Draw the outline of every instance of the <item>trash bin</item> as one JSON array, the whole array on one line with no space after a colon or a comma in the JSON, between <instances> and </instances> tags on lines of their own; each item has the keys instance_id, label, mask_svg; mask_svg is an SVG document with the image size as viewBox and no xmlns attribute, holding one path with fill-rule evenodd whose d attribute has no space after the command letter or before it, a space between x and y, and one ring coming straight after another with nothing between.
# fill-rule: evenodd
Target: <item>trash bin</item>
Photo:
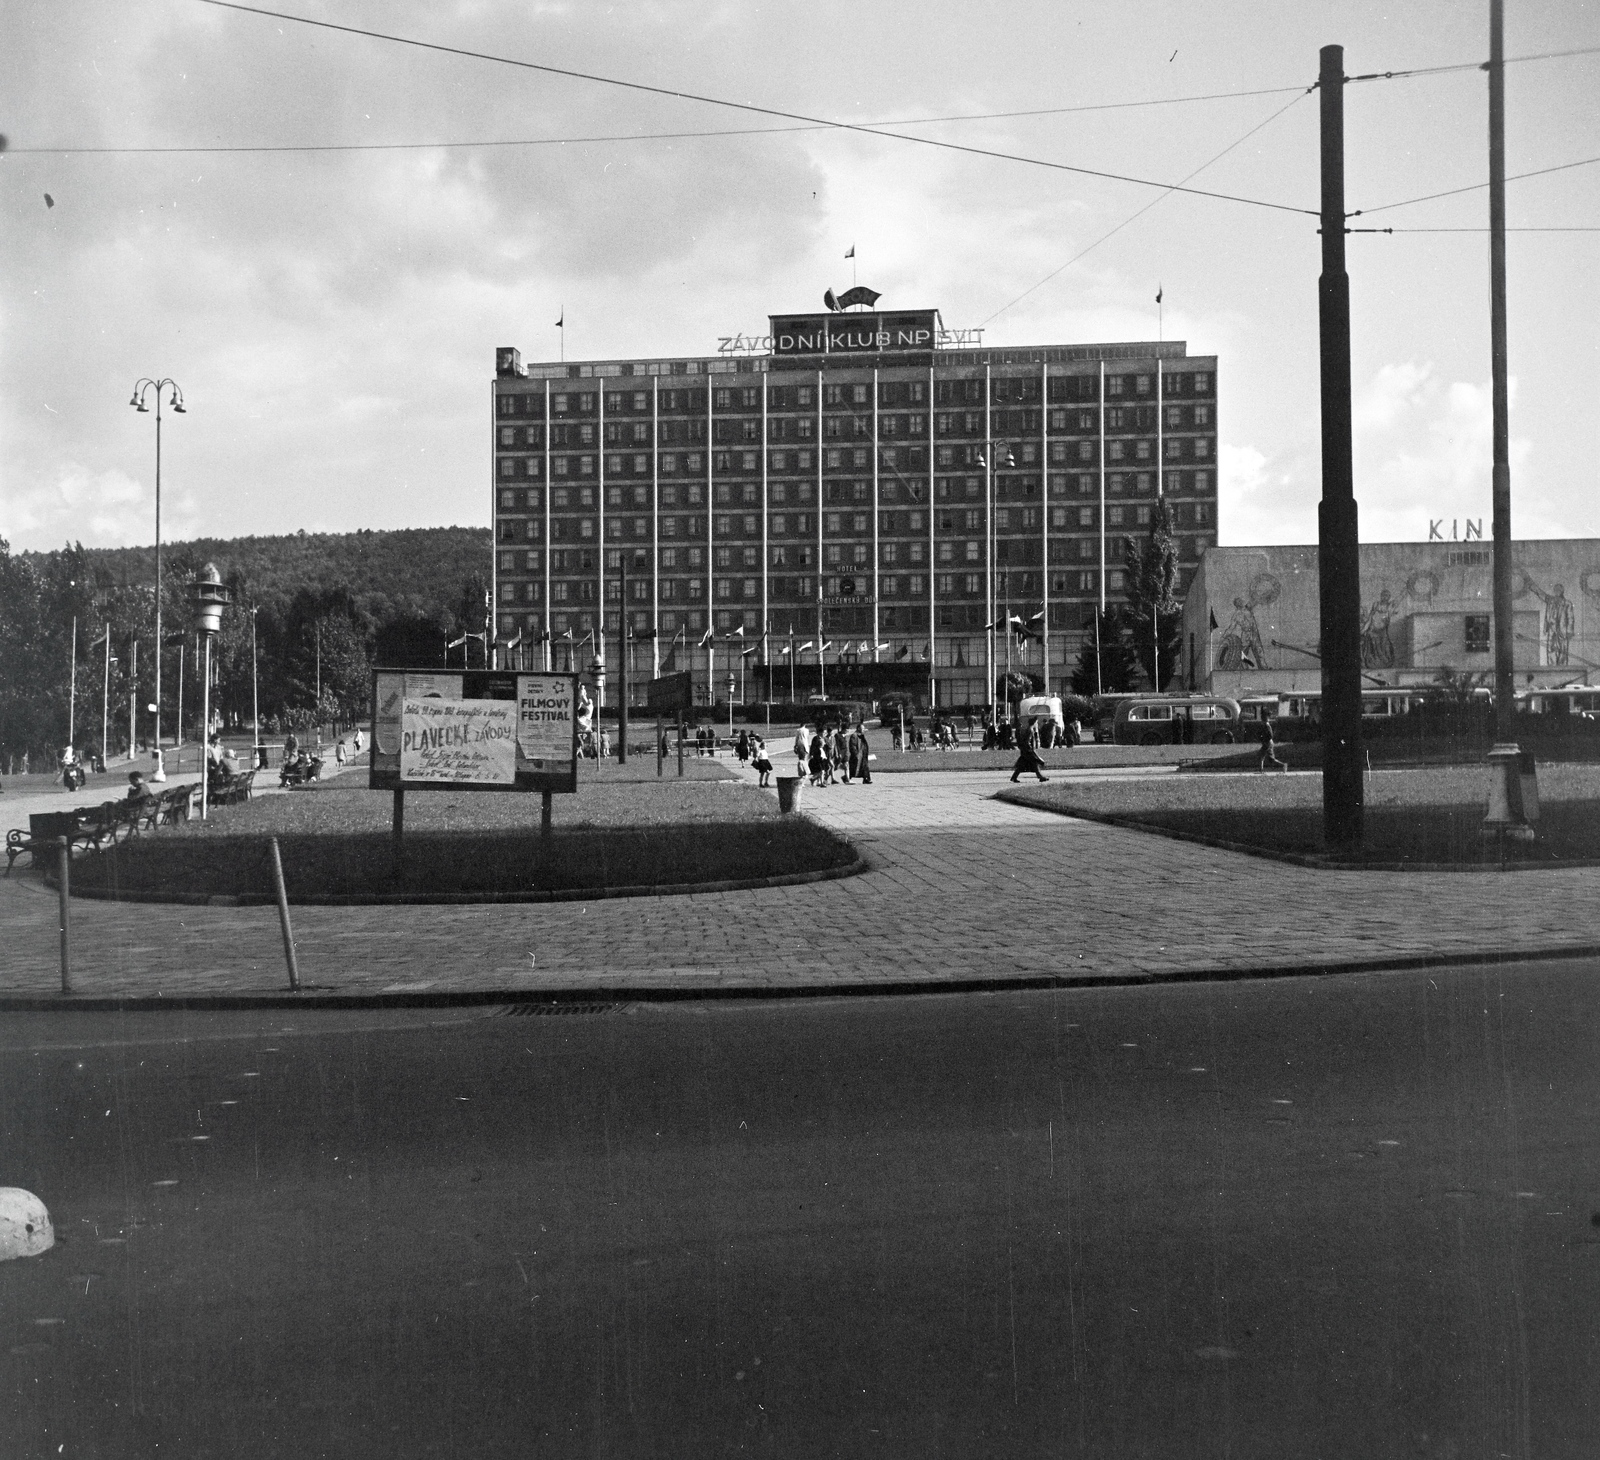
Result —
<instances>
[{"instance_id":1,"label":"trash bin","mask_svg":"<svg viewBox=\"0 0 1600 1460\"><path fill-rule=\"evenodd\" d=\"M776 780L780 813L791 813L799 810L802 797L804 781L798 777L778 776Z\"/></svg>"}]
</instances>

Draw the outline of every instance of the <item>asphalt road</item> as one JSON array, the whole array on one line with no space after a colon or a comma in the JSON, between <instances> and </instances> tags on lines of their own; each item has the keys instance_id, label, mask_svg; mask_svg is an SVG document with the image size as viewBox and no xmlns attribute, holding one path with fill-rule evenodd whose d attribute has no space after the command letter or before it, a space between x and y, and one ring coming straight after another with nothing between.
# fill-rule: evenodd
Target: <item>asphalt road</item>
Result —
<instances>
[{"instance_id":1,"label":"asphalt road","mask_svg":"<svg viewBox=\"0 0 1600 1460\"><path fill-rule=\"evenodd\" d=\"M48 1256L0 1264L0 1455L22 1457L688 1456L1591 1457L1600 1452L1600 1034L1594 961L1484 969L1043 994L642 1006L559 1016L491 1013L10 1015L0 1033L0 1180L44 1197L63 1240Z\"/></svg>"}]
</instances>

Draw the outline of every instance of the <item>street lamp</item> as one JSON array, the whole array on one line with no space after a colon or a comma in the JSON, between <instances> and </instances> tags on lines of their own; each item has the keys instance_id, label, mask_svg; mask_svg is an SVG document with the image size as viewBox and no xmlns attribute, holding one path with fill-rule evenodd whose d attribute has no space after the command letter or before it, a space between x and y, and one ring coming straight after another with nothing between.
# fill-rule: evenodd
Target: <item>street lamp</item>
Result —
<instances>
[{"instance_id":1,"label":"street lamp","mask_svg":"<svg viewBox=\"0 0 1600 1460\"><path fill-rule=\"evenodd\" d=\"M987 689L986 697L989 707L991 725L997 726L995 695L995 645L996 607L994 587L994 577L997 542L994 528L995 520L994 472L997 456L1001 467L1015 466L1014 457L1008 445L996 442L990 437L979 457L986 470L985 520L987 527L987 547L985 568Z\"/></svg>"},{"instance_id":2,"label":"street lamp","mask_svg":"<svg viewBox=\"0 0 1600 1460\"><path fill-rule=\"evenodd\" d=\"M203 683L201 810L201 820L206 819L208 807L209 762L209 698L212 638L220 631L222 613L230 598L229 590L223 585L220 573L215 564L207 562L193 583L191 593L196 613L196 626L205 643Z\"/></svg>"},{"instance_id":3,"label":"street lamp","mask_svg":"<svg viewBox=\"0 0 1600 1460\"><path fill-rule=\"evenodd\" d=\"M170 378L159 379L141 378L134 386L130 404L140 413L149 413L145 401L148 394L154 392L156 421L155 524L156 528L155 671L155 706L154 756L156 779L163 779L161 724L162 687L161 668L162 567L160 517L161 485L161 445L162 391L169 390L169 403L176 414L186 413L181 388ZM137 748L130 742L130 758Z\"/></svg>"}]
</instances>

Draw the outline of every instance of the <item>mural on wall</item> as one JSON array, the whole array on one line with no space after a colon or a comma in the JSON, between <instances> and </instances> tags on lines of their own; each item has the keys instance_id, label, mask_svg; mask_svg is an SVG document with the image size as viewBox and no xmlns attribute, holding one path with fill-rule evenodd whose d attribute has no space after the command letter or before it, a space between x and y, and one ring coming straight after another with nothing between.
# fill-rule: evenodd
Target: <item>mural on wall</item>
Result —
<instances>
[{"instance_id":1,"label":"mural on wall","mask_svg":"<svg viewBox=\"0 0 1600 1460\"><path fill-rule=\"evenodd\" d=\"M1544 621L1543 634L1547 665L1565 666L1569 663L1570 645L1575 633L1575 611L1572 601L1565 597L1563 583L1554 583L1549 594L1540 589L1527 574L1523 573L1522 578L1528 592L1539 598L1544 606Z\"/></svg>"},{"instance_id":2,"label":"mural on wall","mask_svg":"<svg viewBox=\"0 0 1600 1460\"><path fill-rule=\"evenodd\" d=\"M1276 601L1282 590L1281 582L1271 573L1263 572L1252 576L1245 595L1233 597L1234 612L1221 641L1217 663L1222 670L1257 669L1269 668L1255 611Z\"/></svg>"},{"instance_id":3,"label":"mural on wall","mask_svg":"<svg viewBox=\"0 0 1600 1460\"><path fill-rule=\"evenodd\" d=\"M1396 658L1391 626L1401 604L1392 598L1387 586L1380 592L1379 597L1366 611L1361 636L1361 663L1363 668L1393 668Z\"/></svg>"}]
</instances>

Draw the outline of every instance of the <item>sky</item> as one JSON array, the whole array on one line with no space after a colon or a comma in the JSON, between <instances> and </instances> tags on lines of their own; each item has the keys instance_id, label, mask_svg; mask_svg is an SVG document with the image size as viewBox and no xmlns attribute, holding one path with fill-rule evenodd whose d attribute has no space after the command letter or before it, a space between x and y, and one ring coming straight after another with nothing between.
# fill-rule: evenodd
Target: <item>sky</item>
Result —
<instances>
[{"instance_id":1,"label":"sky","mask_svg":"<svg viewBox=\"0 0 1600 1460\"><path fill-rule=\"evenodd\" d=\"M764 333L768 313L809 310L857 277L893 308L931 307L998 347L1167 338L1219 357L1220 539L1224 545L1315 542L1320 470L1317 280L1318 208L1318 49L1340 43L1349 75L1479 63L1488 57L1488 1L1109 4L874 0L869 5L653 0L614 4L530 0L262 0L282 12L573 71L1011 154L1021 162L777 118L178 0L3 0L0 118L0 533L15 549L144 544L155 540L155 419L128 404L139 377L175 378L188 408L163 420L162 539L489 523L494 347L515 344L528 362L558 357L562 315L567 359L711 355L721 335ZM1347 208L1383 210L1352 225L1450 231L1350 235L1356 487L1363 541L1423 541L1431 523L1491 522L1487 75L1467 69L1346 86ZM1600 255L1600 163L1508 183L1508 225L1507 240L1514 536L1600 536L1600 345L1593 288ZM1515 62L1507 71L1507 173L1600 158L1600 3L1507 0L1507 57L1591 48L1591 54ZM300 148L418 143L375 150L64 152L66 148ZM1039 162L1126 175L1141 183L1096 178ZM1182 181L1243 202L1167 191Z\"/></svg>"}]
</instances>

